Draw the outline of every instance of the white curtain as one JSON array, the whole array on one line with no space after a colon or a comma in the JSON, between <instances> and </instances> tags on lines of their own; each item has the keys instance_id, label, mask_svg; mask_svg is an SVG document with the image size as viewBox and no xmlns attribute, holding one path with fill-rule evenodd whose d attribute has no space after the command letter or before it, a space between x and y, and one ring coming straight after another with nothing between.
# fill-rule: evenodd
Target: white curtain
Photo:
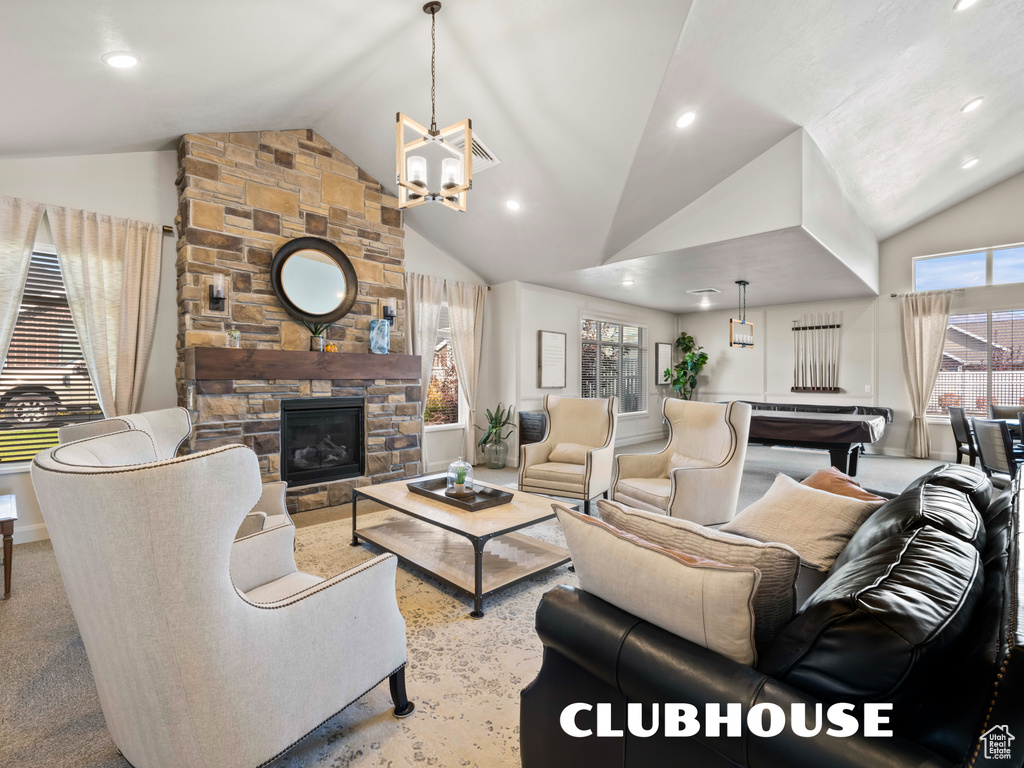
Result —
<instances>
[{"instance_id":1,"label":"white curtain","mask_svg":"<svg viewBox=\"0 0 1024 768\"><path fill-rule=\"evenodd\" d=\"M926 416L927 407L936 383L941 364L952 297L949 292L906 293L899 297L903 366L913 414L906 446L907 455L922 458L930 457L930 438Z\"/></svg>"},{"instance_id":2,"label":"white curtain","mask_svg":"<svg viewBox=\"0 0 1024 768\"><path fill-rule=\"evenodd\" d=\"M48 205L47 213L64 279L71 312L90 374L104 415L110 417L137 412L151 350L155 326L161 262L161 228L153 224Z\"/></svg>"},{"instance_id":3,"label":"white curtain","mask_svg":"<svg viewBox=\"0 0 1024 768\"><path fill-rule=\"evenodd\" d=\"M406 310L411 348L410 353L421 356L421 394L420 405L421 423L420 436L421 464L425 471L427 458L425 449L422 416L425 411L437 335L437 331L444 291L444 279L412 273L406 273Z\"/></svg>"},{"instance_id":4,"label":"white curtain","mask_svg":"<svg viewBox=\"0 0 1024 768\"><path fill-rule=\"evenodd\" d=\"M0 292L0 367L4 363L10 345L24 290L32 251L44 208L43 204L4 196L0 201L0 284L3 288Z\"/></svg>"},{"instance_id":5,"label":"white curtain","mask_svg":"<svg viewBox=\"0 0 1024 768\"><path fill-rule=\"evenodd\" d=\"M484 315L487 287L481 285L450 281L446 283L455 365L462 395L468 405L469 410L463 452L464 460L476 464L476 441L475 431L479 372L482 347Z\"/></svg>"}]
</instances>

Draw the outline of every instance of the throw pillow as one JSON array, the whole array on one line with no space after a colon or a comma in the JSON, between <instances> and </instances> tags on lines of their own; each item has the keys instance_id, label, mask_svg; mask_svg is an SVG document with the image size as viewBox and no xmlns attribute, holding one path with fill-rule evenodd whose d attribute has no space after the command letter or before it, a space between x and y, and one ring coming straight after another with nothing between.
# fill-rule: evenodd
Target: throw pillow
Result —
<instances>
[{"instance_id":1,"label":"throw pillow","mask_svg":"<svg viewBox=\"0 0 1024 768\"><path fill-rule=\"evenodd\" d=\"M673 452L669 460L670 470L680 468L704 468L716 466L711 462L685 456L677 452Z\"/></svg>"},{"instance_id":2,"label":"throw pillow","mask_svg":"<svg viewBox=\"0 0 1024 768\"><path fill-rule=\"evenodd\" d=\"M686 520L640 510L615 502L599 500L597 504L601 519L618 529L641 538L655 545L735 566L749 566L757 568L762 575L754 597L755 639L759 654L767 651L779 631L792 619L797 607L796 585L801 563L799 553L785 544L764 542L723 532Z\"/></svg>"},{"instance_id":3,"label":"throw pillow","mask_svg":"<svg viewBox=\"0 0 1024 768\"><path fill-rule=\"evenodd\" d=\"M865 490L853 479L835 467L819 470L803 480L801 484L820 490L865 501L885 501L884 497L873 494Z\"/></svg>"},{"instance_id":4,"label":"throw pillow","mask_svg":"<svg viewBox=\"0 0 1024 768\"><path fill-rule=\"evenodd\" d=\"M821 571L827 571L860 526L885 500L874 502L854 499L805 486L780 473L771 488L763 497L746 508L719 530L760 540L787 544L798 552L804 564Z\"/></svg>"},{"instance_id":5,"label":"throw pillow","mask_svg":"<svg viewBox=\"0 0 1024 768\"><path fill-rule=\"evenodd\" d=\"M658 546L597 519L583 515L559 504L552 504L563 529L581 587L586 591L634 615L683 638L742 664L751 665L756 661L754 634L755 621L752 604L761 574L752 566L732 566Z\"/></svg>"},{"instance_id":6,"label":"throw pillow","mask_svg":"<svg viewBox=\"0 0 1024 768\"><path fill-rule=\"evenodd\" d=\"M593 449L588 446L580 444L579 443L557 443L554 447L549 455L548 461L552 462L582 465L586 464L586 453Z\"/></svg>"}]
</instances>

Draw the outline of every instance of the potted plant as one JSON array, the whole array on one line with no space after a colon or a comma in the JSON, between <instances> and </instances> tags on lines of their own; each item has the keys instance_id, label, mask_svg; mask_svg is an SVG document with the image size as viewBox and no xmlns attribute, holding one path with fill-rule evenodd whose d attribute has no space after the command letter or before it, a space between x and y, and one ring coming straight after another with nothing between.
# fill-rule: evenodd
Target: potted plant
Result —
<instances>
[{"instance_id":1,"label":"potted plant","mask_svg":"<svg viewBox=\"0 0 1024 768\"><path fill-rule=\"evenodd\" d=\"M490 409L486 410L487 428L476 426L476 429L486 432L479 441L478 445L483 448L484 459L488 468L495 469L505 468L506 463L508 447L505 441L517 426L511 423L513 415L513 408L511 404L506 412L501 402L493 413ZM506 427L510 427L507 433L502 436L502 432Z\"/></svg>"},{"instance_id":2,"label":"potted plant","mask_svg":"<svg viewBox=\"0 0 1024 768\"><path fill-rule=\"evenodd\" d=\"M664 379L670 383L679 397L687 400L691 399L693 392L697 385L698 376L708 361L708 354L703 351L703 347L698 345L692 335L682 332L674 344L684 354L681 361L663 372Z\"/></svg>"},{"instance_id":3,"label":"potted plant","mask_svg":"<svg viewBox=\"0 0 1024 768\"><path fill-rule=\"evenodd\" d=\"M472 468L470 464L460 459L449 465L447 473L446 494L450 496L464 496L473 494L472 478L473 480Z\"/></svg>"},{"instance_id":4,"label":"potted plant","mask_svg":"<svg viewBox=\"0 0 1024 768\"><path fill-rule=\"evenodd\" d=\"M302 323L309 331L311 335L310 340L310 351L325 351L326 343L325 333L332 323L311 323L303 320Z\"/></svg>"}]
</instances>

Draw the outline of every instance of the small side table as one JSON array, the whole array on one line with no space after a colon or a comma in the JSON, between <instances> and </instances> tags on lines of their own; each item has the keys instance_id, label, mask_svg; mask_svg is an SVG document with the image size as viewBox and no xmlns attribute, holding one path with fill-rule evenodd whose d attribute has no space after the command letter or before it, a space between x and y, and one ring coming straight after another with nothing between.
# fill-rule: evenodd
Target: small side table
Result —
<instances>
[{"instance_id":1,"label":"small side table","mask_svg":"<svg viewBox=\"0 0 1024 768\"><path fill-rule=\"evenodd\" d=\"M12 561L13 553L13 537L14 523L17 518L16 497L12 495L2 495L0 499L0 531L3 541L4 593L3 599L7 599L10 595L11 589Z\"/></svg>"}]
</instances>

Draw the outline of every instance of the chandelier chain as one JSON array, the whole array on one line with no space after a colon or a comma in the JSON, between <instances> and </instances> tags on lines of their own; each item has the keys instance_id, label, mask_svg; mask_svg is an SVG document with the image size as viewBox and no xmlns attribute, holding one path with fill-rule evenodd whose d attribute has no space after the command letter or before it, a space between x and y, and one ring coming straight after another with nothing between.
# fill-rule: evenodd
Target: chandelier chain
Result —
<instances>
[{"instance_id":1,"label":"chandelier chain","mask_svg":"<svg viewBox=\"0 0 1024 768\"><path fill-rule=\"evenodd\" d=\"M432 112L430 129L431 135L436 135L438 131L437 132L435 101L435 64L436 46L435 33L436 11L431 11L431 41L432 45L431 66L431 108Z\"/></svg>"}]
</instances>

